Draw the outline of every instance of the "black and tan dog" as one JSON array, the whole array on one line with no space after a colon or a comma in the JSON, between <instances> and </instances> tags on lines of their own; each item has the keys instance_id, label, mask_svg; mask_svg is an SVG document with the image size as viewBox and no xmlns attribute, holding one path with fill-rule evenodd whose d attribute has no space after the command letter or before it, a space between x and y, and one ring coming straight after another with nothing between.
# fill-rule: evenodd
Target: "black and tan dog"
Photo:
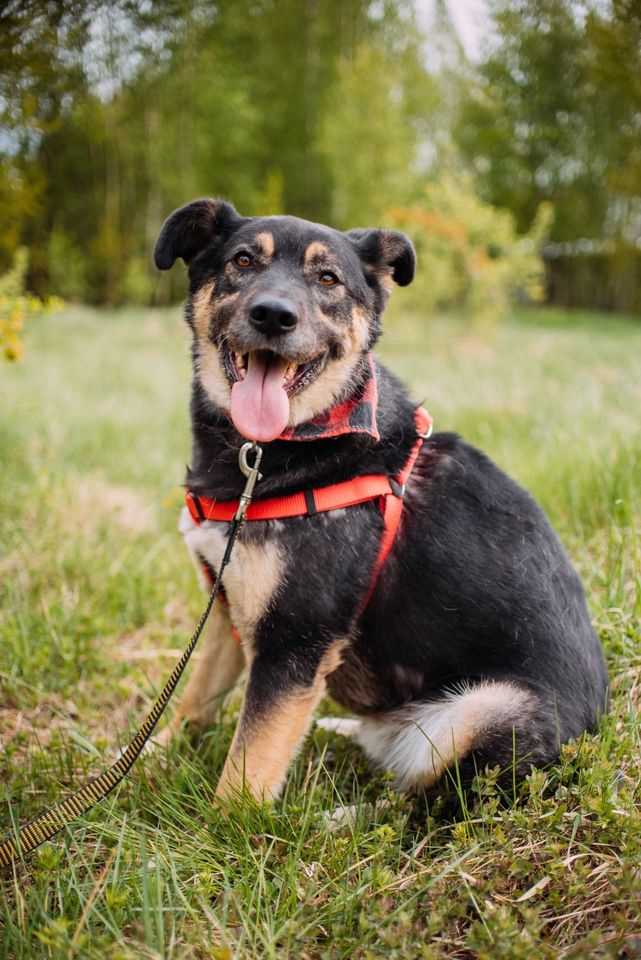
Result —
<instances>
[{"instance_id":1,"label":"black and tan dog","mask_svg":"<svg viewBox=\"0 0 641 960\"><path fill-rule=\"evenodd\" d=\"M556 758L561 743L594 727L606 704L607 675L600 645L590 623L581 585L553 530L533 500L484 456L453 434L441 433L424 442L404 492L401 525L370 601L364 606L384 530L381 508L375 499L342 509L246 523L223 581L228 605L220 606L171 728L185 719L205 724L217 714L219 697L234 685L245 663L250 668L239 721L217 791L224 797L244 783L256 797L276 797L321 697L327 693L360 717L351 727L375 764L395 772L398 788L431 787L456 763L463 784L488 764L510 769L509 779ZM237 451L247 438L264 443L263 478L256 490L257 500L310 491L363 475L398 476L416 442L415 409L398 381L369 355L381 332L381 316L393 283L410 284L416 267L413 247L403 234L381 230L340 231L291 217L245 218L225 201L203 199L175 211L164 224L155 251L156 266L166 270L180 257L189 267L190 288L186 317L193 334L192 463L186 482L195 499L233 500L241 490ZM227 537L228 523L185 512L180 526L196 562L217 570ZM243 641L240 647L232 638L232 623Z\"/></svg>"}]
</instances>

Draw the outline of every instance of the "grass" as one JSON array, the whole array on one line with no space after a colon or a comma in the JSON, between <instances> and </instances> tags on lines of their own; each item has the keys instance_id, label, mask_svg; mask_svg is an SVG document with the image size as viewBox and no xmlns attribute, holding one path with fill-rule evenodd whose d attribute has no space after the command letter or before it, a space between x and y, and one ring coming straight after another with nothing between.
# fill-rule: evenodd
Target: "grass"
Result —
<instances>
[{"instance_id":1,"label":"grass","mask_svg":"<svg viewBox=\"0 0 641 960\"><path fill-rule=\"evenodd\" d=\"M477 795L459 811L392 794L385 776L373 776L353 744L313 731L291 774L282 804L223 817L212 805L213 790L234 725L230 714L195 743L183 738L166 756L146 758L111 799L0 882L0 957L7 958L349 958L424 958L639 957L641 950L641 684L639 527L641 368L641 324L621 317L535 311L516 316L500 327L475 327L455 318L395 319L380 352L429 407L439 429L456 429L483 448L539 498L561 535L586 583L592 615L607 652L612 678L612 710L599 735L567 746L557 766L531 774L513 805L502 805L490 774L479 782ZM188 349L178 310L102 312L76 308L32 325L23 362L0 367L0 703L2 823L28 817L108 764L115 746L127 742L171 668L203 605L176 528L184 465L188 457ZM324 815L340 804L357 804L356 819L329 830Z\"/></svg>"}]
</instances>

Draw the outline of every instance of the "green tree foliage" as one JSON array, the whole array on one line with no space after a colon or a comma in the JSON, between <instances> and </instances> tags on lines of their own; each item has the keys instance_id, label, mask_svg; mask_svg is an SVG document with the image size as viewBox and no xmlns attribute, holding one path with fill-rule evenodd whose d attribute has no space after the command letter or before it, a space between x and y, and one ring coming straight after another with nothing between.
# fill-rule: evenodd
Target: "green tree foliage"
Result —
<instances>
[{"instance_id":1,"label":"green tree foliage","mask_svg":"<svg viewBox=\"0 0 641 960\"><path fill-rule=\"evenodd\" d=\"M0 196L2 212L0 222L0 256L3 266L9 265L17 242L27 243L31 251L30 271L33 277L44 279L46 237L51 225L51 196L57 191L55 153L46 147L50 142L55 145L62 118L69 105L83 90L83 75L78 56L88 37L87 4L79 0L72 0L63 4L43 4L33 0L3 4L0 14Z\"/></svg>"},{"instance_id":2,"label":"green tree foliage","mask_svg":"<svg viewBox=\"0 0 641 960\"><path fill-rule=\"evenodd\" d=\"M153 4L123 0L103 4L90 0L57 6L15 0L0 17L2 83L4 142L0 142L0 198L8 200L0 215L0 258L6 262L19 239L33 248L30 280L36 291L51 289L102 303L133 297L144 300L169 296L169 289L154 290L158 282L149 265L150 251L161 221L171 208L200 194L220 194L233 198L246 213L276 208L321 220L331 213L332 173L319 146L319 130L341 58L350 56L361 42L392 45L397 39L398 4L383 5L374 17L363 0L260 0L248 7L229 0L160 0Z\"/></svg>"},{"instance_id":3,"label":"green tree foliage","mask_svg":"<svg viewBox=\"0 0 641 960\"><path fill-rule=\"evenodd\" d=\"M36 292L101 303L160 303L183 295L181 274L159 276L151 264L151 252L161 221L175 207L199 195L226 195L246 214L286 212L344 227L402 224L401 209L434 277L418 298L423 306L505 304L508 292L529 287L518 271L518 242L510 217L477 201L469 179L446 178L445 171L462 167L452 145L452 116L471 74L442 0L436 0L434 28L426 38L420 29L413 0L258 0L247 6L231 0L71 0L64 5L14 0L0 10L0 269L8 269L17 245L29 247L28 287ZM485 187L488 200L514 208L523 234L530 228L541 198L501 192L503 182L493 167ZM465 234L463 245L444 244L441 219L446 218ZM478 270L471 267L490 246L502 254ZM509 147L509 124L503 138Z\"/></svg>"},{"instance_id":4,"label":"green tree foliage","mask_svg":"<svg viewBox=\"0 0 641 960\"><path fill-rule=\"evenodd\" d=\"M409 33L410 43L400 54L369 44L361 44L351 57L346 57L340 62L320 133L321 152L332 174L330 201L330 218L335 225L345 227L380 222L385 210L392 204L407 202L415 193L422 174L417 165L422 118L430 114L437 97L434 82L420 65L419 52Z\"/></svg>"},{"instance_id":5,"label":"green tree foliage","mask_svg":"<svg viewBox=\"0 0 641 960\"><path fill-rule=\"evenodd\" d=\"M543 293L543 273L540 250L553 218L550 205L541 204L526 236L517 235L514 218L510 212L483 201L476 194L470 177L445 172L427 184L420 204L392 209L389 216L393 225L409 234L416 247L421 269L404 298L404 306L421 313L453 307L480 318L494 320L501 316L514 300L540 301Z\"/></svg>"},{"instance_id":6,"label":"green tree foliage","mask_svg":"<svg viewBox=\"0 0 641 960\"><path fill-rule=\"evenodd\" d=\"M556 213L552 236L558 240L639 235L641 183L641 8L637 0L609 0L584 6L569 0L495 0L493 11L497 42L479 69L479 77L463 102L456 130L456 141L475 172L477 187L485 198L514 212L520 230L526 230L542 200L552 202Z\"/></svg>"},{"instance_id":7,"label":"green tree foliage","mask_svg":"<svg viewBox=\"0 0 641 960\"><path fill-rule=\"evenodd\" d=\"M637 0L613 0L608 17L598 7L588 15L585 26L585 36L592 82L590 90L595 112L600 116L601 150L605 185L611 206L607 224L608 232L629 242L635 242L641 235L641 6Z\"/></svg>"}]
</instances>

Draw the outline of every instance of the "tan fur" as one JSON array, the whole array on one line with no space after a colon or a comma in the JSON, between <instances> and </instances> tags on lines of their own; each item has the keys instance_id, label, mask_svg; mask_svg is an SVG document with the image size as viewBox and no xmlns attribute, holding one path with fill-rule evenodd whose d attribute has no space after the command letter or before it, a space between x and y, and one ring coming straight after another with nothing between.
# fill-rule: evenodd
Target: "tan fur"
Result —
<instances>
[{"instance_id":1,"label":"tan fur","mask_svg":"<svg viewBox=\"0 0 641 960\"><path fill-rule=\"evenodd\" d=\"M236 291L218 299L213 306L209 300L214 288L214 283L205 285L193 298L193 309L194 321L197 337L196 371L202 385L208 395L217 405L226 410L230 407L231 390L218 347L209 339L209 328L214 311L220 309L221 304L228 304L235 301L239 295ZM209 288L209 293L202 293Z\"/></svg>"},{"instance_id":2,"label":"tan fur","mask_svg":"<svg viewBox=\"0 0 641 960\"><path fill-rule=\"evenodd\" d=\"M317 414L331 407L351 377L366 345L369 331L367 316L362 309L355 307L352 313L352 324L347 334L346 353L336 360L330 361L321 375L299 394L291 398L289 426L294 426L310 419Z\"/></svg>"},{"instance_id":3,"label":"tan fur","mask_svg":"<svg viewBox=\"0 0 641 960\"><path fill-rule=\"evenodd\" d=\"M344 386L346 380L352 375L359 358L351 353L337 360L330 361L320 377L313 381L305 390L290 399L290 414L289 425L294 426L310 419L315 415L331 407L336 397Z\"/></svg>"},{"instance_id":4,"label":"tan fur","mask_svg":"<svg viewBox=\"0 0 641 960\"><path fill-rule=\"evenodd\" d=\"M230 616L242 639L246 658L250 658L256 626L264 616L282 581L284 561L277 543L273 541L258 544L244 540L241 534L235 545L233 554L223 576L223 582L229 606ZM180 523L180 530L193 557L203 556L214 569L218 569L226 546L227 528L224 523L206 523L199 526L194 523L188 511L184 507ZM200 564L196 559L196 567L200 569Z\"/></svg>"},{"instance_id":5,"label":"tan fur","mask_svg":"<svg viewBox=\"0 0 641 960\"><path fill-rule=\"evenodd\" d=\"M212 298L215 288L215 281L209 281L202 286L193 297L192 304L194 327L197 335L200 340L206 341L208 338L209 327L212 315Z\"/></svg>"},{"instance_id":6,"label":"tan fur","mask_svg":"<svg viewBox=\"0 0 641 960\"><path fill-rule=\"evenodd\" d=\"M328 650L322 659L312 685L287 691L280 699L272 704L266 716L252 717L250 709L245 701L216 793L222 799L235 795L244 785L257 800L273 799L279 794L287 771L309 727L313 711L325 692L327 676L339 666L345 641L339 641Z\"/></svg>"},{"instance_id":7,"label":"tan fur","mask_svg":"<svg viewBox=\"0 0 641 960\"><path fill-rule=\"evenodd\" d=\"M369 322L367 314L361 307L355 306L352 311L352 326L349 334L353 350L361 352L364 349L368 339L369 333Z\"/></svg>"},{"instance_id":8,"label":"tan fur","mask_svg":"<svg viewBox=\"0 0 641 960\"><path fill-rule=\"evenodd\" d=\"M438 781L447 770L473 750L485 728L505 722L515 721L533 710L533 695L516 684L505 682L488 682L450 694L447 699L436 702L417 702L389 713L363 719L358 738L366 753L381 767L393 770L397 777L395 785L400 789L415 787L429 787Z\"/></svg>"},{"instance_id":9,"label":"tan fur","mask_svg":"<svg viewBox=\"0 0 641 960\"><path fill-rule=\"evenodd\" d=\"M352 323L346 335L345 352L343 356L329 363L321 375L303 391L291 398L289 426L295 426L331 407L351 376L366 345L369 331L368 317L363 309L355 306L352 312ZM198 336L198 349L196 361L197 374L205 391L212 401L224 410L229 411L231 400L231 389L218 348L209 339L209 327L212 315L212 306L210 299L214 286L212 282L206 285L195 295L193 303L194 321ZM312 250L314 256L327 249L323 243L315 240L306 250L306 259ZM262 245L274 240L272 235L267 232L257 235ZM226 302L236 299L239 294L233 293L224 298Z\"/></svg>"},{"instance_id":10,"label":"tan fur","mask_svg":"<svg viewBox=\"0 0 641 960\"><path fill-rule=\"evenodd\" d=\"M249 651L259 622L266 615L269 605L277 595L282 579L285 563L278 544L269 540L262 544L245 543L241 541L236 544L235 552L224 574L224 583L233 621Z\"/></svg>"},{"instance_id":11,"label":"tan fur","mask_svg":"<svg viewBox=\"0 0 641 960\"><path fill-rule=\"evenodd\" d=\"M154 740L165 745L180 728L185 720L201 725L211 724L217 717L222 699L231 689L237 681L245 664L244 656L240 647L233 639L228 611L222 604L216 604L210 616L206 631L201 640L200 658L196 662L187 683L178 708L170 722Z\"/></svg>"},{"instance_id":12,"label":"tan fur","mask_svg":"<svg viewBox=\"0 0 641 960\"><path fill-rule=\"evenodd\" d=\"M264 258L269 259L273 257L275 249L275 243L273 234L268 231L264 231L255 235L253 239L255 243L259 245L261 249L261 253Z\"/></svg>"},{"instance_id":13,"label":"tan fur","mask_svg":"<svg viewBox=\"0 0 641 960\"><path fill-rule=\"evenodd\" d=\"M307 420L332 406L336 398L341 392L357 366L362 348L359 344L362 329L353 329L348 336L348 352L338 359L329 362L322 374L303 391L290 399L290 411L289 426L294 426ZM198 350L197 362L197 374L204 389L212 401L224 410L229 411L231 400L231 389L220 356L220 352L213 343L200 341Z\"/></svg>"},{"instance_id":14,"label":"tan fur","mask_svg":"<svg viewBox=\"0 0 641 960\"><path fill-rule=\"evenodd\" d=\"M383 267L373 271L379 283L385 292L386 296L390 296L394 287L394 282L391 269L387 267Z\"/></svg>"},{"instance_id":15,"label":"tan fur","mask_svg":"<svg viewBox=\"0 0 641 960\"><path fill-rule=\"evenodd\" d=\"M198 345L198 352L196 360L197 375L205 391L212 401L223 409L228 411L230 407L231 388L227 378L218 348L210 341L201 340Z\"/></svg>"},{"instance_id":16,"label":"tan fur","mask_svg":"<svg viewBox=\"0 0 641 960\"><path fill-rule=\"evenodd\" d=\"M282 582L284 562L278 545L272 541L261 543L244 542L240 539L223 578L230 611L220 608L226 622L219 642L206 650L187 687L179 713L174 719L165 739L177 728L185 717L205 723L216 709L215 698L221 693L221 683L229 687L240 673L244 658L251 666L255 630ZM345 640L333 645L322 659L313 684L309 687L291 690L272 706L266 719L253 718L245 702L217 793L223 797L239 788L243 781L243 768L248 788L255 797L273 797L278 793L290 762L310 723L312 711L325 692L327 675L335 671L340 664ZM225 525L215 523L195 524L185 508L180 520L180 530L193 557L203 556L216 569L220 562L225 546ZM231 639L230 616L243 641L242 651ZM206 702L215 699L212 708Z\"/></svg>"},{"instance_id":17,"label":"tan fur","mask_svg":"<svg viewBox=\"0 0 641 960\"><path fill-rule=\"evenodd\" d=\"M329 247L321 241L316 240L309 244L305 251L304 258L305 266L316 260L328 259L332 259L332 253Z\"/></svg>"}]
</instances>

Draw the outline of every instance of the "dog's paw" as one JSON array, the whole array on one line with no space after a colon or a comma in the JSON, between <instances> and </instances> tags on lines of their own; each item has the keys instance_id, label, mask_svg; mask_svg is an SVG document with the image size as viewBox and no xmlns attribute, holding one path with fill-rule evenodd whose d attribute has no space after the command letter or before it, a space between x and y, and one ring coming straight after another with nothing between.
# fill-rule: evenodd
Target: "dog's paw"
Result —
<instances>
[{"instance_id":1,"label":"dog's paw","mask_svg":"<svg viewBox=\"0 0 641 960\"><path fill-rule=\"evenodd\" d=\"M373 803L353 804L346 806L338 806L332 811L325 811L322 816L325 827L330 831L335 831L345 827L353 830L357 825L360 819L364 818L369 821L377 814L390 806L390 802L385 798L380 798Z\"/></svg>"},{"instance_id":2,"label":"dog's paw","mask_svg":"<svg viewBox=\"0 0 641 960\"><path fill-rule=\"evenodd\" d=\"M336 733L342 736L349 737L355 736L359 733L361 726L361 721L353 718L327 717L316 720L316 724L317 728Z\"/></svg>"}]
</instances>

